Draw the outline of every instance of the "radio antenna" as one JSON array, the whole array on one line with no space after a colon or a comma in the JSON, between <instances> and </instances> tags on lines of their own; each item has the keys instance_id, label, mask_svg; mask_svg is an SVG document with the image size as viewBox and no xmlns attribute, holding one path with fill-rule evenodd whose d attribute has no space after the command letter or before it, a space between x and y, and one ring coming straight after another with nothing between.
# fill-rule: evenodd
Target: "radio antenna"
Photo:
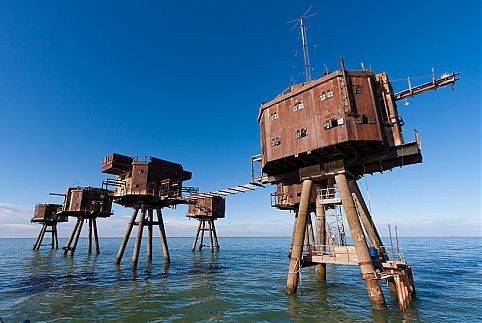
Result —
<instances>
[{"instance_id":1,"label":"radio antenna","mask_svg":"<svg viewBox=\"0 0 482 323\"><path fill-rule=\"evenodd\" d=\"M288 24L293 23L294 23L293 30L299 24L301 32L302 41L302 45L304 57L304 63L306 80L307 82L311 81L311 70L309 56L307 41L307 36L306 27L304 23L304 19L311 17L317 14L317 13L308 14L312 8L312 6L310 6L306 12L297 19L288 22Z\"/></svg>"}]
</instances>

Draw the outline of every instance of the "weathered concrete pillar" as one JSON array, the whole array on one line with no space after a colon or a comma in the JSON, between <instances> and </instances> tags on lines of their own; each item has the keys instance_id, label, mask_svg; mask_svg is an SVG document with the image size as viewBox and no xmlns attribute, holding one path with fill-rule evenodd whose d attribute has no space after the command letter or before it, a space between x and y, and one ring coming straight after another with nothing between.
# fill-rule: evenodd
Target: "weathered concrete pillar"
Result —
<instances>
[{"instance_id":1,"label":"weathered concrete pillar","mask_svg":"<svg viewBox=\"0 0 482 323\"><path fill-rule=\"evenodd\" d=\"M137 266L140 250L141 245L144 226L146 214L146 210L147 211L144 207L141 211L141 215L140 215L138 223L138 227L135 244L132 259L132 269L135 270Z\"/></svg>"},{"instance_id":2,"label":"weathered concrete pillar","mask_svg":"<svg viewBox=\"0 0 482 323\"><path fill-rule=\"evenodd\" d=\"M371 243L375 248L380 249L383 244L379 235L376 228L366 204L360 191L355 179L351 179L349 182L349 187L351 191L355 201L361 221Z\"/></svg>"},{"instance_id":3,"label":"weathered concrete pillar","mask_svg":"<svg viewBox=\"0 0 482 323\"><path fill-rule=\"evenodd\" d=\"M306 230L307 219L310 195L311 196L312 180L303 180L301 197L296 224L292 250L290 258L290 262L286 287L286 292L290 294L296 294L299 277L299 272L301 269L302 262L303 242Z\"/></svg>"},{"instance_id":4,"label":"weathered concrete pillar","mask_svg":"<svg viewBox=\"0 0 482 323\"><path fill-rule=\"evenodd\" d=\"M139 210L139 208L135 208L132 215L127 228L122 242L117 255L116 257L115 264L120 264L122 258L127 244L136 218Z\"/></svg>"},{"instance_id":5,"label":"weathered concrete pillar","mask_svg":"<svg viewBox=\"0 0 482 323\"><path fill-rule=\"evenodd\" d=\"M296 229L297 224L298 213L298 209L296 209L295 212L294 222L293 227L291 239L289 253L289 255L287 256L291 257L291 255L293 244L294 237Z\"/></svg>"},{"instance_id":6,"label":"weathered concrete pillar","mask_svg":"<svg viewBox=\"0 0 482 323\"><path fill-rule=\"evenodd\" d=\"M194 241L192 246L192 250L194 253L197 243L197 242L199 235L201 227L202 221L203 220L199 220L199 224L197 229Z\"/></svg>"},{"instance_id":7,"label":"weathered concrete pillar","mask_svg":"<svg viewBox=\"0 0 482 323\"><path fill-rule=\"evenodd\" d=\"M316 222L315 220L316 226L316 245L320 248L319 252L324 252L326 243L326 229L325 212L324 207L322 203L322 199L321 195L316 198L315 210ZM318 280L321 281L326 282L326 264L317 264L315 268Z\"/></svg>"},{"instance_id":8,"label":"weathered concrete pillar","mask_svg":"<svg viewBox=\"0 0 482 323\"><path fill-rule=\"evenodd\" d=\"M349 227L354 244L359 264L372 306L375 309L386 309L386 305L381 288L378 282L375 278L375 269L368 248L360 221L357 214L355 204L353 200L346 176L343 172L335 176L335 180L341 195L342 202Z\"/></svg>"},{"instance_id":9,"label":"weathered concrete pillar","mask_svg":"<svg viewBox=\"0 0 482 323\"><path fill-rule=\"evenodd\" d=\"M161 209L157 209L156 211L158 219L160 234L163 251L165 262L169 263L170 261L169 249L168 248L167 239L165 231Z\"/></svg>"}]
</instances>

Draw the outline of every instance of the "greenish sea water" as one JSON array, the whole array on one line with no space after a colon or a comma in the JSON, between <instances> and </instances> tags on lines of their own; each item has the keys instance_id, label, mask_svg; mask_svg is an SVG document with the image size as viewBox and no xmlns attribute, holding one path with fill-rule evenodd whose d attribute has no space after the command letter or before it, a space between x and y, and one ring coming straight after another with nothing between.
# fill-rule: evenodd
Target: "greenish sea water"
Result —
<instances>
[{"instance_id":1,"label":"greenish sea water","mask_svg":"<svg viewBox=\"0 0 482 323\"><path fill-rule=\"evenodd\" d=\"M75 257L63 256L62 250L52 251L47 245L37 252L30 250L35 239L0 239L0 318L6 322L27 320L36 321L89 321L93 320L142 321L361 321L398 322L402 321L451 322L456 321L473 322L482 320L482 247L480 238L400 238L407 260L413 264L417 295L409 311L400 314L395 299L384 285L383 289L389 308L387 312L372 312L365 288L357 267L347 266L328 266L327 283L318 283L313 268L302 269L302 284L297 295L285 295L284 288L288 265L289 238L220 238L221 251L213 254L206 250L194 253L190 250L192 238L169 238L169 244L172 262L166 266L163 262L161 245L158 239L154 239L154 261L148 266L146 262L144 243L136 274L131 272L132 240L119 267L113 263L121 238L101 238L101 255L87 256L86 239L81 239ZM63 246L67 240L61 239L59 244Z\"/></svg>"}]
</instances>

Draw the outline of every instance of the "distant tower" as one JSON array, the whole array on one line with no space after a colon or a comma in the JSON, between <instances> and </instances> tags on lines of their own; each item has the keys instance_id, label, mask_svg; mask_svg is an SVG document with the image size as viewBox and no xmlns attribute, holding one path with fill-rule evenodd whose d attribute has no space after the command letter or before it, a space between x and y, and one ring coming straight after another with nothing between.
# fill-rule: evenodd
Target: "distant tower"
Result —
<instances>
[{"instance_id":1,"label":"distant tower","mask_svg":"<svg viewBox=\"0 0 482 323\"><path fill-rule=\"evenodd\" d=\"M75 252L84 222L88 220L88 253L92 253L92 238L94 238L96 254L100 254L100 249L97 228L97 218L106 218L112 216L112 192L106 189L90 187L76 187L67 189L64 195L64 202L58 215L74 217L77 219L70 237L65 247L63 247L65 256L69 252L73 256Z\"/></svg>"},{"instance_id":2,"label":"distant tower","mask_svg":"<svg viewBox=\"0 0 482 323\"><path fill-rule=\"evenodd\" d=\"M187 217L194 218L200 221L197 230L192 248L192 251L195 251L199 235L200 233L199 250L201 250L203 246L203 240L205 231L209 231L210 245L211 253L215 249L219 252L219 245L214 222L219 218L225 218L225 198L218 196L211 197L199 197L195 200L195 204L189 204Z\"/></svg>"},{"instance_id":3,"label":"distant tower","mask_svg":"<svg viewBox=\"0 0 482 323\"><path fill-rule=\"evenodd\" d=\"M52 236L51 245L52 249L58 249L58 245L57 224L60 222L68 222L67 216L57 214L60 208L61 209L63 205L55 204L37 204L35 208L34 215L30 222L37 223L42 223L42 228L34 245L32 250L39 250L46 232L51 232Z\"/></svg>"},{"instance_id":4,"label":"distant tower","mask_svg":"<svg viewBox=\"0 0 482 323\"><path fill-rule=\"evenodd\" d=\"M102 172L115 175L117 179L109 179L103 182L105 187L114 186L114 202L125 207L129 207L134 209L115 261L116 265L120 263L134 225L138 226L135 245L132 260L132 269L136 269L138 261L144 226L148 227L147 254L148 262L152 261L152 243L153 225L158 225L163 249L165 262L170 262L170 258L162 214L162 208L175 206L181 204L190 204L183 194L197 193L197 189L190 187L183 187L183 182L192 178L192 173L184 170L182 165L150 156L137 156L133 157L117 154L110 154L102 160ZM157 215L157 221L154 220L154 209ZM140 209L141 212L137 221L136 221Z\"/></svg>"}]
</instances>

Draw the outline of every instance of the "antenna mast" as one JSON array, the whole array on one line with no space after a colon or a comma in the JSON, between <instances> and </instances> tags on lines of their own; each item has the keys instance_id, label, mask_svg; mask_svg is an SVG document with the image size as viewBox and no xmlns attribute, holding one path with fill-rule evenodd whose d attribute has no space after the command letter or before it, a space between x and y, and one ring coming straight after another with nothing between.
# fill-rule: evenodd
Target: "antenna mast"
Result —
<instances>
[{"instance_id":1,"label":"antenna mast","mask_svg":"<svg viewBox=\"0 0 482 323\"><path fill-rule=\"evenodd\" d=\"M316 15L316 13L313 13L307 16L308 12L312 9L311 5L306 12L301 16L297 19L293 20L287 23L295 23L295 24L292 29L294 29L299 22L300 26L300 27L302 39L302 45L304 57L304 63L306 80L307 82L311 81L311 69L310 65L308 48L307 41L307 36L306 27L304 24L304 19Z\"/></svg>"},{"instance_id":2,"label":"antenna mast","mask_svg":"<svg viewBox=\"0 0 482 323\"><path fill-rule=\"evenodd\" d=\"M304 20L304 16L299 17L302 40L302 44L304 56L304 64L305 70L306 82L311 81L311 77L310 66L309 55L307 43L306 28L306 27L303 22Z\"/></svg>"}]
</instances>

